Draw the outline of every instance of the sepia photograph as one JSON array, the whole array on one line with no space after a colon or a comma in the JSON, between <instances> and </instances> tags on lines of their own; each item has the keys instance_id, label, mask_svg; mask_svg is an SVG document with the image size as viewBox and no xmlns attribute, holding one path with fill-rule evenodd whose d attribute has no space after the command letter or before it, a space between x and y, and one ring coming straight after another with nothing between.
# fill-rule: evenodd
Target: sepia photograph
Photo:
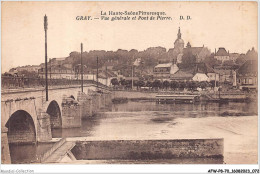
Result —
<instances>
[{"instance_id":1,"label":"sepia photograph","mask_svg":"<svg viewBox=\"0 0 260 174\"><path fill-rule=\"evenodd\" d=\"M102 164L112 166L116 164L134 166L139 163L143 166L158 164L179 166L208 164L217 166L205 168L204 173L259 173L258 156L258 1L252 1L191 1L187 2L175 1L121 1L80 1L76 2L64 1L1 1L1 161L3 173L11 173L9 168L15 164L27 164L41 166L59 164L60 168L69 164L81 167ZM36 173L41 170L19 170L13 169L15 173ZM254 168L239 168L239 165L250 164ZM232 164L240 164L230 169L226 167ZM221 171L219 166L225 166Z\"/></svg>"}]
</instances>

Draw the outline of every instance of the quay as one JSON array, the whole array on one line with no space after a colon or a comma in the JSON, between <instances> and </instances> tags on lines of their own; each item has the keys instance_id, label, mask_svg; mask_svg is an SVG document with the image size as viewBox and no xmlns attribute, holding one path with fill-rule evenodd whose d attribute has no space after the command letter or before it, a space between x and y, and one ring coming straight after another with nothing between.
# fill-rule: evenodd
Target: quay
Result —
<instances>
[{"instance_id":1,"label":"quay","mask_svg":"<svg viewBox=\"0 0 260 174\"><path fill-rule=\"evenodd\" d=\"M108 163L113 163L120 161L120 163L133 163L137 160L143 163L149 163L155 160L165 163L179 159L185 160L198 159L208 159L204 161L220 164L223 163L224 140L223 138L215 139L180 139L146 140L93 140L83 137L79 138L75 137L76 138L70 138L62 139L58 142L54 144L52 148L44 153L40 161L42 163L76 163L79 161L85 161L85 163L91 163L91 161L98 163L105 160Z\"/></svg>"}]
</instances>

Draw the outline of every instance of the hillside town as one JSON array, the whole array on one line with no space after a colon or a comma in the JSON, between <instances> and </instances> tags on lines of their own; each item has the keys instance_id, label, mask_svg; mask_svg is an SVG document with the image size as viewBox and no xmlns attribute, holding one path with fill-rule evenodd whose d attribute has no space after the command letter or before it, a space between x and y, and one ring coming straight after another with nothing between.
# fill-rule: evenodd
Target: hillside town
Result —
<instances>
[{"instance_id":1,"label":"hillside town","mask_svg":"<svg viewBox=\"0 0 260 174\"><path fill-rule=\"evenodd\" d=\"M138 51L134 49L129 51L120 49L116 51L95 51L83 52L83 79L95 81L114 88L115 89L131 89L144 90L159 89L168 90L185 89L194 91L207 89L218 90L227 90L238 89L246 91L257 90L257 53L254 48L249 49L246 53L233 53L229 52L228 48L220 47L211 52L206 46L192 46L189 40L185 46L180 27L177 33L177 37L174 43L174 47L167 50L162 47L152 47L142 51ZM73 51L68 57L58 58L50 58L48 62L48 79L54 79L79 80L81 72L80 53ZM30 65L13 68L8 72L2 74L2 77L15 77L45 79L45 70L44 63L38 65Z\"/></svg>"}]
</instances>

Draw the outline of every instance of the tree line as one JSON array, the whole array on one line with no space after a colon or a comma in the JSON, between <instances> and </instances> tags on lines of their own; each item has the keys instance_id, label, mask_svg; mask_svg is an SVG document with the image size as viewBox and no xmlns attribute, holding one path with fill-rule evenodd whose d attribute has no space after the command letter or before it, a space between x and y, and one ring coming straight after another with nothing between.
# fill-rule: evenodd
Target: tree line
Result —
<instances>
[{"instance_id":1,"label":"tree line","mask_svg":"<svg viewBox=\"0 0 260 174\"><path fill-rule=\"evenodd\" d=\"M211 87L211 88L215 87L215 81L209 81L211 82L203 81L200 82L196 81L169 81L167 80L163 81L159 80L149 81L139 80L135 80L133 81L133 85L137 90L141 90L143 87L147 87L143 89L156 90L182 90L186 89L190 91L194 91L198 89L196 88L200 88L203 90L207 88L207 87ZM132 80L127 80L123 79L119 80L117 78L113 78L111 81L111 85L112 84L114 89L131 89L132 87ZM218 81L216 81L216 86L218 86Z\"/></svg>"}]
</instances>

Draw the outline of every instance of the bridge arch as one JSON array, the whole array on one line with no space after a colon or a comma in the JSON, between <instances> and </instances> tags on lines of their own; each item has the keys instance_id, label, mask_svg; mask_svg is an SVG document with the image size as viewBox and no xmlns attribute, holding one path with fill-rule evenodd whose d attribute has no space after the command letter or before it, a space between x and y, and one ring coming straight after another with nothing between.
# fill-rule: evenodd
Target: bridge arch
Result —
<instances>
[{"instance_id":1,"label":"bridge arch","mask_svg":"<svg viewBox=\"0 0 260 174\"><path fill-rule=\"evenodd\" d=\"M36 141L36 127L34 123L34 121L32 117L29 113L24 110L17 110L12 114L5 125L8 129L7 135L8 137L8 143L35 143Z\"/></svg>"},{"instance_id":2,"label":"bridge arch","mask_svg":"<svg viewBox=\"0 0 260 174\"><path fill-rule=\"evenodd\" d=\"M59 105L57 101L56 100L52 100L48 105L46 112L47 113L50 115L50 119L51 129L56 128L61 128L62 126L61 110Z\"/></svg>"}]
</instances>

